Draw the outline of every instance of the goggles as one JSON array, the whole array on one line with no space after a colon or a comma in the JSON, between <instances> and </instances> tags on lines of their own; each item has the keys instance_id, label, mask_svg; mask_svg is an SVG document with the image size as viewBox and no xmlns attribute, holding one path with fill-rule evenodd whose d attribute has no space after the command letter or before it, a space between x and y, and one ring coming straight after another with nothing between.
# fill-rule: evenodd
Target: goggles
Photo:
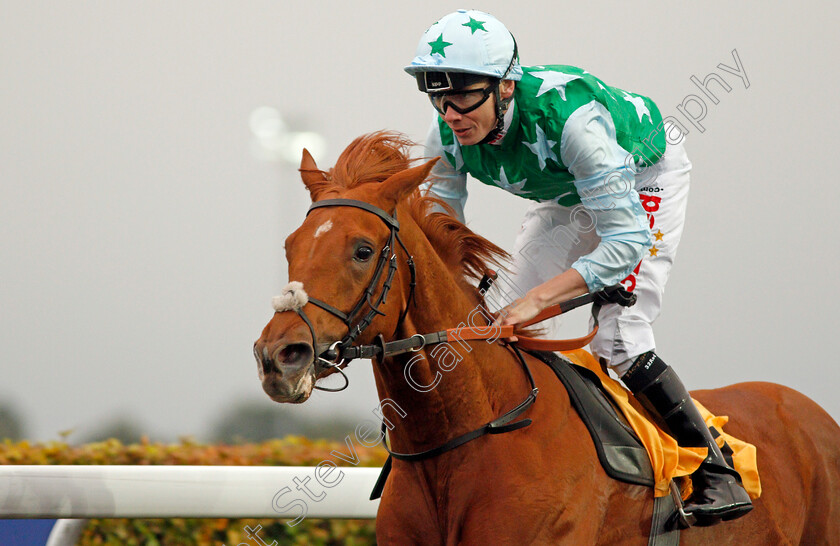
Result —
<instances>
[{"instance_id":1,"label":"goggles","mask_svg":"<svg viewBox=\"0 0 840 546\"><path fill-rule=\"evenodd\" d=\"M481 106L494 92L498 86L498 82L483 88L465 90L461 90L449 92L428 93L429 100L440 115L445 115L447 108L451 107L457 112L461 114L465 114L475 110Z\"/></svg>"}]
</instances>

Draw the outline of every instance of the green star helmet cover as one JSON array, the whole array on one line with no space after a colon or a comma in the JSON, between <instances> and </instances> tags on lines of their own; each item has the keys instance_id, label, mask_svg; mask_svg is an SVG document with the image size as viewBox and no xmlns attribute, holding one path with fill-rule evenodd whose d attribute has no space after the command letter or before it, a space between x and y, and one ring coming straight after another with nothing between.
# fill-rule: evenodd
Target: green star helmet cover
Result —
<instances>
[{"instance_id":1,"label":"green star helmet cover","mask_svg":"<svg viewBox=\"0 0 840 546\"><path fill-rule=\"evenodd\" d=\"M405 71L414 76L423 72L447 72L466 73L520 81L523 74L515 53L516 48L514 38L505 26L492 15L480 11L463 9L445 16L428 28L421 38L417 48L415 57Z\"/></svg>"}]
</instances>

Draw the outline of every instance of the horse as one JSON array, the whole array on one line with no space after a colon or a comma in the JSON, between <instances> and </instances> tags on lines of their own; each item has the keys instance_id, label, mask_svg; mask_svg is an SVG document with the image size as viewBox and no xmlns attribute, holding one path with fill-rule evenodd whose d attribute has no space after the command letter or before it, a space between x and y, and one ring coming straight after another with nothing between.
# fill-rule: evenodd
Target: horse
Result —
<instances>
[{"instance_id":1,"label":"horse","mask_svg":"<svg viewBox=\"0 0 840 546\"><path fill-rule=\"evenodd\" d=\"M484 304L476 283L484 270L506 258L505 252L441 210L442 203L420 189L437 158L420 164L410 158L410 142L398 133L380 132L358 137L343 151L332 170L322 171L304 149L299 171L313 202L305 221L284 242L291 284L253 348L264 392L277 403L304 403L322 378L342 372L340 355L373 356L373 372L391 447L395 452L432 454L419 460L395 459L380 502L376 522L378 544L646 544L654 501L652 488L615 481L604 473L586 428L570 404L569 394L547 366L507 344L489 339L432 344L427 333L454 328ZM764 382L749 382L692 394L715 414L730 416L727 432L756 445L763 492L751 513L737 520L682 531L681 544L840 544L840 427L816 403L788 387ZM509 416L506 432L462 439L503 415ZM539 388L535 403L521 401Z\"/></svg>"}]
</instances>

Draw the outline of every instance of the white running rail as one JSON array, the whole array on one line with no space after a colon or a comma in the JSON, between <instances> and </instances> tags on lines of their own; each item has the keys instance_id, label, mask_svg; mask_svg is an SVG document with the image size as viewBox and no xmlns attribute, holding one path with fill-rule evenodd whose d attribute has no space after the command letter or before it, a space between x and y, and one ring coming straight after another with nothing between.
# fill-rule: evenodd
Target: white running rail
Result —
<instances>
[{"instance_id":1,"label":"white running rail","mask_svg":"<svg viewBox=\"0 0 840 546\"><path fill-rule=\"evenodd\" d=\"M306 467L160 466L0 465L0 518L296 518L302 515L314 518L375 518L379 502L367 500L381 468Z\"/></svg>"}]
</instances>

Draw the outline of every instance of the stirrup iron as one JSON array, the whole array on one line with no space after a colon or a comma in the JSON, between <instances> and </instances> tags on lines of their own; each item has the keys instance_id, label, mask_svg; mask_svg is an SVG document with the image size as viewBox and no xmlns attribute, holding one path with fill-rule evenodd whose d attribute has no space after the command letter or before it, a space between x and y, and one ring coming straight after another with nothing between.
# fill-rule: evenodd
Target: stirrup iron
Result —
<instances>
[{"instance_id":1,"label":"stirrup iron","mask_svg":"<svg viewBox=\"0 0 840 546\"><path fill-rule=\"evenodd\" d=\"M694 514L685 512L684 505L680 491L675 480L670 480L670 493L674 502L676 510L671 517L671 528L687 529L693 526L698 521Z\"/></svg>"}]
</instances>

